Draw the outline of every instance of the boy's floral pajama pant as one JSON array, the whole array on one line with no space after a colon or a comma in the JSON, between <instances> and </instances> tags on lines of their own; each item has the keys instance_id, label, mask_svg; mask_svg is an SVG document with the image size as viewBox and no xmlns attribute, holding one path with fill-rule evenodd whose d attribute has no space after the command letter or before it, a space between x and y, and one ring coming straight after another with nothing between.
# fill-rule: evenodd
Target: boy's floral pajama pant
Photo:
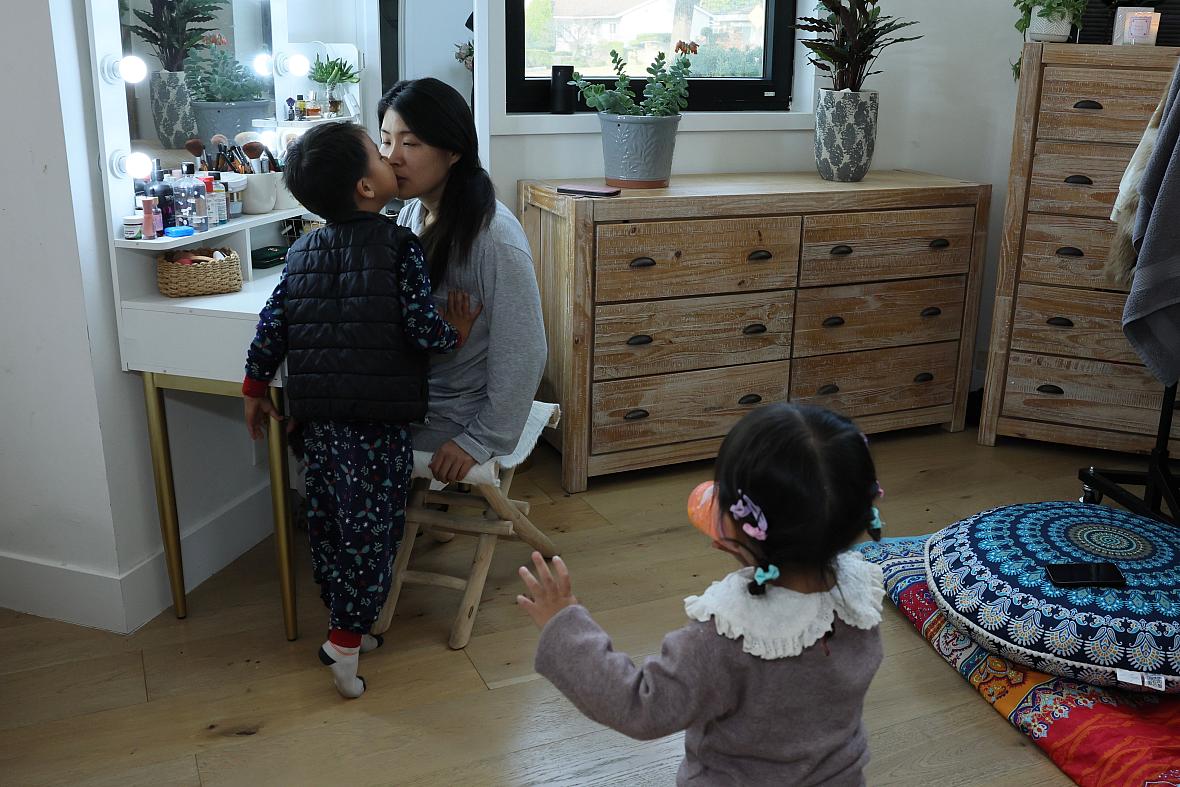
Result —
<instances>
[{"instance_id":1,"label":"boy's floral pajama pant","mask_svg":"<svg viewBox=\"0 0 1180 787\"><path fill-rule=\"evenodd\" d=\"M302 425L302 441L306 464L307 518L315 582L319 583L321 596L330 613L330 627L366 634L377 618L390 590L393 561L404 532L406 502L413 466L412 444L408 429L397 425L373 422L310 421Z\"/></svg>"}]
</instances>

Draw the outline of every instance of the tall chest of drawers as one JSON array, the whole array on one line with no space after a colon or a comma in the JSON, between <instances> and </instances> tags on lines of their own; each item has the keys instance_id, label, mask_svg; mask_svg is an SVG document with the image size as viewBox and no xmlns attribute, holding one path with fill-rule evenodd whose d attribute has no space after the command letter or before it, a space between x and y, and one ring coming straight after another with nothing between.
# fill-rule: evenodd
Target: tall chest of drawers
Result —
<instances>
[{"instance_id":1,"label":"tall chest of drawers","mask_svg":"<svg viewBox=\"0 0 1180 787\"><path fill-rule=\"evenodd\" d=\"M1163 387L1147 372L1123 336L1120 323L1127 292L1103 271L1116 227L1109 219L1122 176L1151 115L1168 86L1180 50L1173 48L1052 44L1028 44L1024 51L980 433L979 442L990 445L1001 435L1125 451L1150 451L1158 422ZM1172 434L1180 439L1180 418Z\"/></svg>"},{"instance_id":2,"label":"tall chest of drawers","mask_svg":"<svg viewBox=\"0 0 1180 787\"><path fill-rule=\"evenodd\" d=\"M821 404L853 416L867 433L931 423L962 430L971 371L990 187L921 173L880 171L859 184L826 183L812 173L676 176L668 189L626 192L610 199L558 194L555 182L520 181L518 212L530 241L541 290L549 353L541 397L562 405L560 428L547 436L563 454L562 486L570 493L585 490L589 476L712 457L732 424L760 404L789 400Z\"/></svg>"}]
</instances>

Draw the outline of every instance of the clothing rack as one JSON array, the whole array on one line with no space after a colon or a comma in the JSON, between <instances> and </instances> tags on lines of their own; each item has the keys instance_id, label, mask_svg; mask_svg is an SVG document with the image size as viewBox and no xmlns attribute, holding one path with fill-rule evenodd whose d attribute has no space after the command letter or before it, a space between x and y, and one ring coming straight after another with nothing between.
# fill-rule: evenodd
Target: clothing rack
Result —
<instances>
[{"instance_id":1,"label":"clothing rack","mask_svg":"<svg viewBox=\"0 0 1180 787\"><path fill-rule=\"evenodd\" d=\"M1165 388L1155 446L1151 452L1147 469L1142 471L1097 469L1093 467L1080 469L1078 476L1083 485L1081 503L1100 503L1105 495L1130 511L1176 526L1180 526L1180 479L1169 458L1168 448L1174 412L1176 407L1177 383ZM1127 490L1125 486L1144 486L1144 493L1141 498ZM1166 502L1168 514L1162 509Z\"/></svg>"}]
</instances>

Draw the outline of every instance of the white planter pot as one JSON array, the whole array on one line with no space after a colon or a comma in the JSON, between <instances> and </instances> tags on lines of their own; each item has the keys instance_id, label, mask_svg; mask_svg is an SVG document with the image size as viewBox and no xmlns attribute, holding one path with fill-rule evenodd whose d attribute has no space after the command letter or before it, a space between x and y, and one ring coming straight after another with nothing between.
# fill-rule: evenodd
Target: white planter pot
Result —
<instances>
[{"instance_id":1,"label":"white planter pot","mask_svg":"<svg viewBox=\"0 0 1180 787\"><path fill-rule=\"evenodd\" d=\"M1040 7L1034 7L1031 18L1030 26L1027 32L1029 40L1036 42L1054 42L1059 43L1068 41L1071 30L1071 24L1068 18L1063 15L1049 19L1039 16Z\"/></svg>"}]
</instances>

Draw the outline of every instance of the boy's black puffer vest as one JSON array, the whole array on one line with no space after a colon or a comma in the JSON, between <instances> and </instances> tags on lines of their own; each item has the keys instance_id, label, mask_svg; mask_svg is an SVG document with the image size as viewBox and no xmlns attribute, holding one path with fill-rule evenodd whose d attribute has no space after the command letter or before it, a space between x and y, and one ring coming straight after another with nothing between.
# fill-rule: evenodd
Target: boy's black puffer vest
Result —
<instances>
[{"instance_id":1,"label":"boy's black puffer vest","mask_svg":"<svg viewBox=\"0 0 1180 787\"><path fill-rule=\"evenodd\" d=\"M327 225L298 239L288 251L286 266L286 311L288 330L288 394L292 417L301 420L376 421L401 424L424 419L428 400L428 354L413 348L404 334L399 292L399 259L406 242L415 237L391 219L374 213L358 212L347 219Z\"/></svg>"}]
</instances>

